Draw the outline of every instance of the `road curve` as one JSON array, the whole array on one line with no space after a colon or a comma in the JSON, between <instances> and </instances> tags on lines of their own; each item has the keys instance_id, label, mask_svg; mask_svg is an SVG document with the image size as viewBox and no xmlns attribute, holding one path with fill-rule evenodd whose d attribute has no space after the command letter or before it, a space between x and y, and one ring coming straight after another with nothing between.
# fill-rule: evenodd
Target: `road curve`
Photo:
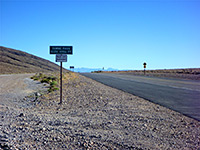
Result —
<instances>
[{"instance_id":1,"label":"road curve","mask_svg":"<svg viewBox=\"0 0 200 150\"><path fill-rule=\"evenodd\" d=\"M154 103L159 104L166 107L179 112L185 115L193 118L199 121L200 121L200 81L189 80L177 79L173 79L153 77L136 76L132 75L122 74L95 73L80 73L83 75L90 78L109 86L113 87L146 99Z\"/></svg>"}]
</instances>

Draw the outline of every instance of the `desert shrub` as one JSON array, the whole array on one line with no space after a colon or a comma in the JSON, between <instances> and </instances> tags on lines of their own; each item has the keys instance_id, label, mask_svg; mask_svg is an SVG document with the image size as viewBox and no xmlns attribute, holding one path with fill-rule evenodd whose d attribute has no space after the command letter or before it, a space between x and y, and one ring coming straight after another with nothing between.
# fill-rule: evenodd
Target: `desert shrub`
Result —
<instances>
[{"instance_id":1,"label":"desert shrub","mask_svg":"<svg viewBox=\"0 0 200 150\"><path fill-rule=\"evenodd\" d=\"M57 87L55 87L54 90L59 90L59 88Z\"/></svg>"},{"instance_id":2,"label":"desert shrub","mask_svg":"<svg viewBox=\"0 0 200 150\"><path fill-rule=\"evenodd\" d=\"M48 90L48 92L52 92L60 89L57 87L50 87Z\"/></svg>"},{"instance_id":3,"label":"desert shrub","mask_svg":"<svg viewBox=\"0 0 200 150\"><path fill-rule=\"evenodd\" d=\"M49 90L48 88L48 91L49 93L54 91L50 88Z\"/></svg>"},{"instance_id":4,"label":"desert shrub","mask_svg":"<svg viewBox=\"0 0 200 150\"><path fill-rule=\"evenodd\" d=\"M35 75L31 77L31 79L36 80L41 80L46 77L44 74L40 73L39 74L35 74Z\"/></svg>"},{"instance_id":5,"label":"desert shrub","mask_svg":"<svg viewBox=\"0 0 200 150\"><path fill-rule=\"evenodd\" d=\"M197 75L199 75L200 73L200 72L196 71L192 72L192 74Z\"/></svg>"},{"instance_id":6,"label":"desert shrub","mask_svg":"<svg viewBox=\"0 0 200 150\"><path fill-rule=\"evenodd\" d=\"M41 79L45 76L44 74L40 73L39 73L38 77Z\"/></svg>"},{"instance_id":7,"label":"desert shrub","mask_svg":"<svg viewBox=\"0 0 200 150\"><path fill-rule=\"evenodd\" d=\"M38 79L40 78L37 77L33 78L33 80L40 80Z\"/></svg>"},{"instance_id":8,"label":"desert shrub","mask_svg":"<svg viewBox=\"0 0 200 150\"><path fill-rule=\"evenodd\" d=\"M48 92L50 92L58 90L59 88L57 87L58 83L57 80L58 82L58 78L54 76L50 75L47 76L47 75L40 73L39 74L35 74L35 75L31 77L31 79L40 81L42 83L46 83L50 85L49 90L48 88Z\"/></svg>"},{"instance_id":9,"label":"desert shrub","mask_svg":"<svg viewBox=\"0 0 200 150\"><path fill-rule=\"evenodd\" d=\"M39 80L39 77L36 75L35 75L30 78L34 80Z\"/></svg>"},{"instance_id":10,"label":"desert shrub","mask_svg":"<svg viewBox=\"0 0 200 150\"><path fill-rule=\"evenodd\" d=\"M57 81L52 81L50 84L50 86L54 86L58 84Z\"/></svg>"},{"instance_id":11,"label":"desert shrub","mask_svg":"<svg viewBox=\"0 0 200 150\"><path fill-rule=\"evenodd\" d=\"M51 77L52 81L55 81L59 79L56 77Z\"/></svg>"},{"instance_id":12,"label":"desert shrub","mask_svg":"<svg viewBox=\"0 0 200 150\"><path fill-rule=\"evenodd\" d=\"M50 81L48 78L45 78L41 80L41 83L48 83L49 85Z\"/></svg>"},{"instance_id":13,"label":"desert shrub","mask_svg":"<svg viewBox=\"0 0 200 150\"><path fill-rule=\"evenodd\" d=\"M101 73L103 71L93 71L90 73Z\"/></svg>"}]
</instances>

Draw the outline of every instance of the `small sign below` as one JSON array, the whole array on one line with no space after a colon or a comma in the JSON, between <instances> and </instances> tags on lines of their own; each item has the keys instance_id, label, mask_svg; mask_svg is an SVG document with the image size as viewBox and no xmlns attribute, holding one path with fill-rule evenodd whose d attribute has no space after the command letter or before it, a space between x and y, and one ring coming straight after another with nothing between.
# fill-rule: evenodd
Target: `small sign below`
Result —
<instances>
[{"instance_id":1,"label":"small sign below","mask_svg":"<svg viewBox=\"0 0 200 150\"><path fill-rule=\"evenodd\" d=\"M73 52L73 47L71 46L50 46L50 54L72 54L73 53L72 50Z\"/></svg>"},{"instance_id":2,"label":"small sign below","mask_svg":"<svg viewBox=\"0 0 200 150\"><path fill-rule=\"evenodd\" d=\"M56 62L67 62L67 54L56 54Z\"/></svg>"}]
</instances>

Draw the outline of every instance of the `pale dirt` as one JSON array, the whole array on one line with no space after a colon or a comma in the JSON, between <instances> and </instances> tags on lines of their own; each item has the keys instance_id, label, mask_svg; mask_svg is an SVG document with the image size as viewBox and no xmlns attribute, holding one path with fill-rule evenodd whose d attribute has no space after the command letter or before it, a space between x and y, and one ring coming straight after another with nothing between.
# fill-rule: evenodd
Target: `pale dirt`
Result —
<instances>
[{"instance_id":1,"label":"pale dirt","mask_svg":"<svg viewBox=\"0 0 200 150\"><path fill-rule=\"evenodd\" d=\"M11 74L7 75L0 75L0 105L7 105L10 107L15 107L19 101L23 99L26 96L39 90L45 90L45 88L43 85L36 81L31 80L30 77L34 75L35 74Z\"/></svg>"},{"instance_id":2,"label":"pale dirt","mask_svg":"<svg viewBox=\"0 0 200 150\"><path fill-rule=\"evenodd\" d=\"M29 75L20 75L0 76L0 144L0 148L9 149L85 149L172 149L189 149L200 150L200 122L176 112L150 102L135 96L107 86L74 73L72 78L63 84L63 104L59 106L59 91L43 96L36 100L32 96L23 100L23 96L39 90L44 90L41 85L28 79Z\"/></svg>"}]
</instances>

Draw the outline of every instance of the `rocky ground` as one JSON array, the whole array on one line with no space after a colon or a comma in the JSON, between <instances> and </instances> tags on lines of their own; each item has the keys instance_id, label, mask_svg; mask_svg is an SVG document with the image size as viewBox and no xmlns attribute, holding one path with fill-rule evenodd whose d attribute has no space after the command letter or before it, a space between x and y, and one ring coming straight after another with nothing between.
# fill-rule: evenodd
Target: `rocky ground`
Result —
<instances>
[{"instance_id":1,"label":"rocky ground","mask_svg":"<svg viewBox=\"0 0 200 150\"><path fill-rule=\"evenodd\" d=\"M11 97L18 92L10 91L5 95L5 91L1 89L0 98L0 148L5 149L159 149L189 149L200 150L200 122L176 112L150 102L138 97L104 85L92 80L77 74L67 73L63 85L63 104L59 106L59 91L54 92L49 94L45 94L44 89L38 82L34 82L26 78L25 80L20 79L21 84L22 82L26 86L17 86L24 91L28 89L32 91L39 91L44 94L40 97L35 94L26 93L27 97L22 99L23 94L17 98Z\"/></svg>"}]
</instances>

